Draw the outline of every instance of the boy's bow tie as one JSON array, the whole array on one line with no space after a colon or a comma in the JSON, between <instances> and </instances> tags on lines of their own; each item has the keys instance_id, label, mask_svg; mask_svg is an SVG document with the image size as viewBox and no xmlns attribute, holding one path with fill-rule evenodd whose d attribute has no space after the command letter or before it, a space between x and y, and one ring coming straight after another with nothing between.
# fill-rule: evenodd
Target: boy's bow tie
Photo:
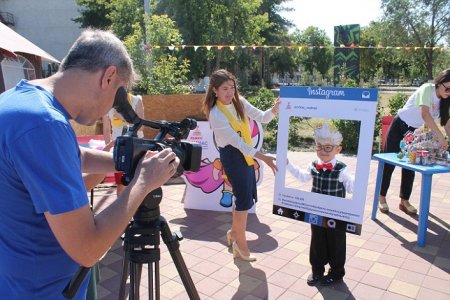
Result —
<instances>
[{"instance_id":1,"label":"boy's bow tie","mask_svg":"<svg viewBox=\"0 0 450 300\"><path fill-rule=\"evenodd\" d=\"M321 169L332 170L333 168L333 164L331 163L322 163L324 164L317 163L316 166L317 169Z\"/></svg>"}]
</instances>

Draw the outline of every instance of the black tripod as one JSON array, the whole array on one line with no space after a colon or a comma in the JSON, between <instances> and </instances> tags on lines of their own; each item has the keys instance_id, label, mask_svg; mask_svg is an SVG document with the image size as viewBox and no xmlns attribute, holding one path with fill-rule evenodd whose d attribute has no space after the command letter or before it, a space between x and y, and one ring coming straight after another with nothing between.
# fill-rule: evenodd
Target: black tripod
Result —
<instances>
[{"instance_id":1,"label":"black tripod","mask_svg":"<svg viewBox=\"0 0 450 300\"><path fill-rule=\"evenodd\" d=\"M148 277L149 299L160 300L160 286L159 269L160 251L159 247L160 241L160 235L167 246L170 254L185 287L190 299L199 300L200 298L180 252L179 249L179 242L182 238L181 234L172 234L165 218L160 215L159 203L162 201L162 189L158 188L147 195L135 214L132 221L127 227L124 234L124 253L121 283L119 294L119 299L125 299L125 290L128 273L130 273L130 279L129 300L139 300L139 288L143 264L148 264ZM71 299L75 296L81 284L86 276L89 272L90 268L80 267L62 293L66 298Z\"/></svg>"},{"instance_id":2,"label":"black tripod","mask_svg":"<svg viewBox=\"0 0 450 300\"><path fill-rule=\"evenodd\" d=\"M139 288L143 264L148 264L148 277L149 299L160 299L160 284L159 269L160 251L159 247L160 241L160 234L168 249L170 254L185 287L190 299L200 299L194 284L179 250L179 242L182 238L181 234L172 234L165 218L160 215L159 204L162 198L162 191L160 187L147 195L145 199L134 216L133 220L127 227L124 234L124 253L121 283L119 294L119 299L125 299L125 290L128 272L130 276L129 300L139 300Z\"/></svg>"}]
</instances>

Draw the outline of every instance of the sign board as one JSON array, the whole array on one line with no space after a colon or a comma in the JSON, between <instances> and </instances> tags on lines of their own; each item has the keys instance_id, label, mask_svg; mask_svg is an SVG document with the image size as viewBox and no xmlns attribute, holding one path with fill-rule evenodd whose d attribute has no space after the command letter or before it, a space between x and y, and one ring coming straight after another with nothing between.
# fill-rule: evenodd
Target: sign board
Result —
<instances>
[{"instance_id":1,"label":"sign board","mask_svg":"<svg viewBox=\"0 0 450 300\"><path fill-rule=\"evenodd\" d=\"M183 177L186 183L186 188L184 198L184 207L190 209L195 209L219 211L231 211L231 206L233 199L233 194L230 184L222 177L223 173L223 169L221 164L218 150L214 140L214 136L213 132L210 128L209 122L205 121L198 121L196 129L192 130L188 136L187 141L199 143L202 147L202 160L199 172L184 172ZM253 120L250 120L252 138L254 147L259 150L262 146L263 132L261 125ZM255 167L255 172L258 185L263 181L263 162L256 160ZM248 212L255 212L255 206Z\"/></svg>"},{"instance_id":2,"label":"sign board","mask_svg":"<svg viewBox=\"0 0 450 300\"><path fill-rule=\"evenodd\" d=\"M273 213L289 218L329 228L334 228L355 234L360 234L363 218L372 149L374 127L378 93L377 89L323 87L282 87L280 91L281 104L280 108L277 141L277 165L279 170L276 175L274 194ZM333 120L345 120L356 121L360 128L358 141L356 169L349 171L356 176L353 194L343 198L311 192L312 180L308 189L303 190L286 186L286 162L288 155L288 137L290 118L302 117L311 120L323 120L332 124ZM306 170L309 161L305 161L304 166L298 166ZM341 159L345 164L345 156Z\"/></svg>"}]
</instances>

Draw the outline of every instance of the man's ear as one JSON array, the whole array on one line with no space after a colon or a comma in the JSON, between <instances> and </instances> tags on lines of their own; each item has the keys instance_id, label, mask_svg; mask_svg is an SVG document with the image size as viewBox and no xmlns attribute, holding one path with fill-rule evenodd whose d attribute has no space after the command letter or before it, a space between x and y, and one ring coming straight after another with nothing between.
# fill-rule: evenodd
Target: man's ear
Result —
<instances>
[{"instance_id":1,"label":"man's ear","mask_svg":"<svg viewBox=\"0 0 450 300\"><path fill-rule=\"evenodd\" d=\"M342 146L341 147L340 145L336 147L336 154L340 153L342 150L343 149Z\"/></svg>"},{"instance_id":2,"label":"man's ear","mask_svg":"<svg viewBox=\"0 0 450 300\"><path fill-rule=\"evenodd\" d=\"M116 66L108 66L103 73L101 80L101 84L102 88L107 88L110 84L114 83L114 80L117 76L117 71Z\"/></svg>"}]
</instances>

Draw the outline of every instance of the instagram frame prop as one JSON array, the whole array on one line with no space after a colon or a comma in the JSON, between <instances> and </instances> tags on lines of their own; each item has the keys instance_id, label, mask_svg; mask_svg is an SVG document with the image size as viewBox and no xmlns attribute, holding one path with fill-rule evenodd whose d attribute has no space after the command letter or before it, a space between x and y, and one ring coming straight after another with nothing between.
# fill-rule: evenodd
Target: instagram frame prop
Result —
<instances>
[{"instance_id":1,"label":"instagram frame prop","mask_svg":"<svg viewBox=\"0 0 450 300\"><path fill-rule=\"evenodd\" d=\"M273 213L285 217L313 224L327 228L333 228L360 235L363 218L373 141L373 136L378 94L377 89L324 87L282 87L280 91L281 103L279 117L277 144L277 165L279 170L276 175L274 192ZM355 177L354 190L351 199L332 196L307 191L286 187L285 181L288 146L289 117L326 118L336 120L352 120L360 122L360 128L358 145L356 170L351 170ZM304 168L311 162L305 161Z\"/></svg>"}]
</instances>

